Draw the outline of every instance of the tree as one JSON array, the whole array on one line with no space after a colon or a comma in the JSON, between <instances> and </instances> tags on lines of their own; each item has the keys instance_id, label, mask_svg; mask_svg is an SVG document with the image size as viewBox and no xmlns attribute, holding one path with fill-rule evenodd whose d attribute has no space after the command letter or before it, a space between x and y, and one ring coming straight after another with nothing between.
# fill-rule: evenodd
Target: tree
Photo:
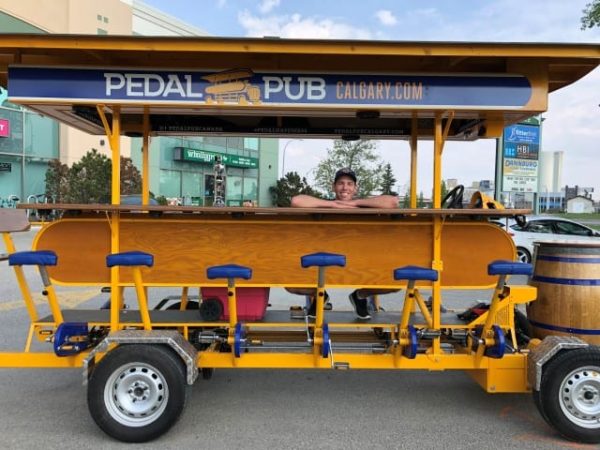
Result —
<instances>
[{"instance_id":1,"label":"tree","mask_svg":"<svg viewBox=\"0 0 600 450\"><path fill-rule=\"evenodd\" d=\"M600 26L600 0L593 0L592 2L588 3L583 11L582 11L584 15L581 19L581 29L584 30L588 28L591 28Z\"/></svg>"},{"instance_id":2,"label":"tree","mask_svg":"<svg viewBox=\"0 0 600 450\"><path fill-rule=\"evenodd\" d=\"M291 204L291 198L296 195L302 194L314 196L320 196L308 183L305 177L301 178L297 172L287 172L284 177L277 180L276 185L269 188L273 204L280 207L289 207Z\"/></svg>"},{"instance_id":3,"label":"tree","mask_svg":"<svg viewBox=\"0 0 600 450\"><path fill-rule=\"evenodd\" d=\"M85 154L80 161L73 164L69 171L68 179L69 187L69 203L99 203L108 202L110 198L111 166L111 161L107 156L99 153L95 148Z\"/></svg>"},{"instance_id":4,"label":"tree","mask_svg":"<svg viewBox=\"0 0 600 450\"><path fill-rule=\"evenodd\" d=\"M383 163L375 153L376 145L375 141L369 141L361 140L353 142L340 140L336 140L332 149L328 149L328 154L327 158L320 162L316 170L315 178L317 187L321 188L325 192L330 192L336 171L341 168L346 167L350 168L356 173L358 180L358 196L370 196L373 192L381 189L383 167Z\"/></svg>"},{"instance_id":5,"label":"tree","mask_svg":"<svg viewBox=\"0 0 600 450\"><path fill-rule=\"evenodd\" d=\"M133 163L131 159L121 156L120 161L120 183L121 195L141 194L142 178L140 173Z\"/></svg>"},{"instance_id":6,"label":"tree","mask_svg":"<svg viewBox=\"0 0 600 450\"><path fill-rule=\"evenodd\" d=\"M67 165L62 163L57 159L53 159L48 163L49 167L46 172L45 177L45 185L46 183L45 195L53 200L54 203L61 203L67 201L69 190L68 179L69 169Z\"/></svg>"},{"instance_id":7,"label":"tree","mask_svg":"<svg viewBox=\"0 0 600 450\"><path fill-rule=\"evenodd\" d=\"M425 204L424 195L422 191L421 190L417 198L417 208L421 208L425 207Z\"/></svg>"},{"instance_id":8,"label":"tree","mask_svg":"<svg viewBox=\"0 0 600 450\"><path fill-rule=\"evenodd\" d=\"M381 187L381 193L388 195L398 195L397 192L393 191L393 187L397 181L392 172L391 164L387 163L384 168L384 171L382 176Z\"/></svg>"},{"instance_id":9,"label":"tree","mask_svg":"<svg viewBox=\"0 0 600 450\"><path fill-rule=\"evenodd\" d=\"M110 203L112 164L108 157L92 149L70 168L56 160L50 161L46 176L46 195L53 198L56 202L77 203ZM121 157L120 161L121 179L120 189L122 194L139 194L141 190L141 176L138 169L134 166L130 158Z\"/></svg>"},{"instance_id":10,"label":"tree","mask_svg":"<svg viewBox=\"0 0 600 450\"><path fill-rule=\"evenodd\" d=\"M405 193L401 203L401 208L407 209L410 208L410 195L407 193Z\"/></svg>"}]
</instances>

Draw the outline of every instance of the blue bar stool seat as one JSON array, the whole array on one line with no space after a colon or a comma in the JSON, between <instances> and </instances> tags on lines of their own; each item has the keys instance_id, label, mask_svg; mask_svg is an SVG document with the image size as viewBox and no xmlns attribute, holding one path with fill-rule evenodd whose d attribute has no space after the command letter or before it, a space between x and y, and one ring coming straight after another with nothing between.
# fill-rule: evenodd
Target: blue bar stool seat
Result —
<instances>
[{"instance_id":1,"label":"blue bar stool seat","mask_svg":"<svg viewBox=\"0 0 600 450\"><path fill-rule=\"evenodd\" d=\"M106 255L106 261L107 267L111 268L116 267L131 267L133 272L134 284L136 290L143 327L146 330L151 330L152 328L148 307L146 292L143 283L141 271L141 266L152 267L154 264L154 258L152 254L139 251L130 251Z\"/></svg>"},{"instance_id":2,"label":"blue bar stool seat","mask_svg":"<svg viewBox=\"0 0 600 450\"><path fill-rule=\"evenodd\" d=\"M533 268L531 264L511 261L505 260L498 260L491 262L488 266L488 275L524 275L531 276L533 272Z\"/></svg>"},{"instance_id":3,"label":"blue bar stool seat","mask_svg":"<svg viewBox=\"0 0 600 450\"><path fill-rule=\"evenodd\" d=\"M207 279L234 279L239 278L247 280L251 279L252 275L252 269L247 267L234 264L228 264L226 265L214 266L207 268Z\"/></svg>"}]
</instances>

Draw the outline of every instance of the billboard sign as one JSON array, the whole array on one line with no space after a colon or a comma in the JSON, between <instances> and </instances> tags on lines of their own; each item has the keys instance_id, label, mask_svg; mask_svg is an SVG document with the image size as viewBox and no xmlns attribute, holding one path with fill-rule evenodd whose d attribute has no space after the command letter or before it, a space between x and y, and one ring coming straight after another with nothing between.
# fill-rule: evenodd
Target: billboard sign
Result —
<instances>
[{"instance_id":1,"label":"billboard sign","mask_svg":"<svg viewBox=\"0 0 600 450\"><path fill-rule=\"evenodd\" d=\"M537 192L538 180L539 162L540 126L519 124L506 127L504 130L503 137L502 190L506 192L529 192L533 193Z\"/></svg>"}]
</instances>

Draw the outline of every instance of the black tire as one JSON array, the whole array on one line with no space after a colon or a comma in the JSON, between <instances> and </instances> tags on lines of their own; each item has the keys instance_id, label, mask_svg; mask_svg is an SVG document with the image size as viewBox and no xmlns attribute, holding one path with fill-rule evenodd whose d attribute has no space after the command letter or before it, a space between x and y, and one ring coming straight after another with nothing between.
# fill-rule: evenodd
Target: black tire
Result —
<instances>
[{"instance_id":1,"label":"black tire","mask_svg":"<svg viewBox=\"0 0 600 450\"><path fill-rule=\"evenodd\" d=\"M223 313L223 305L220 299L216 298L208 298L201 301L199 308L200 315L203 320L210 322L214 322L218 321L221 317Z\"/></svg>"},{"instance_id":2,"label":"black tire","mask_svg":"<svg viewBox=\"0 0 600 450\"><path fill-rule=\"evenodd\" d=\"M563 351L544 366L539 395L540 411L549 424L563 436L568 439L579 442L594 444L600 443L600 348L593 346L583 348Z\"/></svg>"},{"instance_id":3,"label":"black tire","mask_svg":"<svg viewBox=\"0 0 600 450\"><path fill-rule=\"evenodd\" d=\"M195 310L199 309L199 303L196 301L191 300L193 301L188 301L186 305L186 310ZM176 302L165 309L168 310L180 310L181 308L181 302Z\"/></svg>"},{"instance_id":4,"label":"black tire","mask_svg":"<svg viewBox=\"0 0 600 450\"><path fill-rule=\"evenodd\" d=\"M202 379L206 380L210 380L213 376L214 372L214 368L202 368L201 367L200 372Z\"/></svg>"},{"instance_id":5,"label":"black tire","mask_svg":"<svg viewBox=\"0 0 600 450\"><path fill-rule=\"evenodd\" d=\"M527 345L531 338L532 334L531 326L527 318L526 314L519 310L515 306L514 313L514 317L516 337L518 345L521 346Z\"/></svg>"},{"instance_id":6,"label":"black tire","mask_svg":"<svg viewBox=\"0 0 600 450\"><path fill-rule=\"evenodd\" d=\"M173 426L180 416L185 405L190 388L186 383L186 369L182 359L168 347L162 345L132 344L121 345L107 354L95 367L88 382L88 408L92 417L98 426L108 435L123 442L145 442L157 438Z\"/></svg>"},{"instance_id":7,"label":"black tire","mask_svg":"<svg viewBox=\"0 0 600 450\"><path fill-rule=\"evenodd\" d=\"M532 259L531 254L528 250L522 247L517 247L517 259L519 262L526 263L531 263Z\"/></svg>"},{"instance_id":8,"label":"black tire","mask_svg":"<svg viewBox=\"0 0 600 450\"><path fill-rule=\"evenodd\" d=\"M536 407L538 411L546 423L552 427L553 427L553 425L549 420L544 409L541 399L540 391L533 390L532 393L533 400Z\"/></svg>"}]
</instances>

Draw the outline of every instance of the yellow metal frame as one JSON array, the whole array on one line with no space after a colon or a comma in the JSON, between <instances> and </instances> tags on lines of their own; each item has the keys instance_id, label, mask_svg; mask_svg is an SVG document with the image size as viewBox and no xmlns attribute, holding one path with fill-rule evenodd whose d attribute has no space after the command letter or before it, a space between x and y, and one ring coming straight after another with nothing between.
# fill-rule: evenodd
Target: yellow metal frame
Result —
<instances>
[{"instance_id":1,"label":"yellow metal frame","mask_svg":"<svg viewBox=\"0 0 600 450\"><path fill-rule=\"evenodd\" d=\"M433 207L439 209L441 204L442 154L453 120L464 118L465 114L487 123L487 136L497 136L505 125L546 110L548 93L574 81L597 66L600 59L597 46L516 44L403 43L202 38L179 39L157 38L140 39L118 36L35 36L1 35L0 43L0 82L5 81L8 63L27 64L37 62L41 54L48 65L94 67L113 60L128 61L129 67L166 69L174 61L186 61L191 69L227 67L231 60L255 70L288 70L291 60L295 67L310 67L326 72L339 65L349 72L365 68L383 73L395 73L400 57L409 72L421 73L424 67L442 67L443 71L460 72L475 71L484 64L488 73L493 73L503 66L507 72L526 75L532 86L532 96L522 109L441 108L420 106L402 107L383 105L381 111L411 118L410 152L411 160L410 206L416 209L418 125L421 118L433 118ZM330 323L332 340L345 333L364 334L379 326L389 332L392 345L380 354L337 353L329 358L322 358L324 319L323 304L325 285L324 275L317 283L317 317L315 323L306 325L313 334L312 348L304 353L245 353L238 358L231 353L222 352L214 345L200 352L198 366L205 368L297 368L330 369L333 363L343 363L354 369L393 369L466 370L489 392L523 392L528 390L525 374L527 365L525 352L510 353L497 360L485 356L485 347L493 344L492 325L497 324L511 335L515 347L514 305L534 300L535 288L496 285L488 313L466 325L444 325L441 311L441 290L452 273L443 256L443 232L452 228L450 219L440 213L419 225L429 233L427 265L439 273L438 281L432 283L432 304L430 312L416 286L408 289L400 318L385 324ZM163 322L153 319L147 303L147 289L162 283L143 281L140 267L128 271L113 266L110 270L111 301L108 321L90 321L89 326L108 327L113 331L126 327L150 330L157 328L178 328L187 339L193 328L220 326L228 329L227 344L235 344L233 329L238 323L236 290L233 282L228 285L230 320L226 323L206 323L201 321ZM143 132L142 205L149 204L150 113L183 106L173 103L154 104L143 102L99 104L96 108L112 151L111 203L120 204L120 137L123 132ZM31 322L24 352L0 353L0 367L80 367L88 352L60 358L50 353L30 352L33 336L43 339L51 337L55 327L64 320L52 285L48 290L48 299L55 321L49 322L39 318L22 270L14 269ZM444 351L441 336L434 337L428 350L411 359L402 354L402 348L408 345L407 328L415 305L421 311L424 323L415 326L439 331L442 327L472 329L483 325L482 343L475 348L456 346L454 354ZM281 114L281 110L262 104L191 105L202 114L210 114L216 107L219 114ZM123 246L124 230L129 224L127 215L115 209L105 213L110 235L110 253L118 253ZM347 117L357 112L356 108L331 105L317 109L295 105L284 108L284 113L333 117ZM135 286L139 304L140 318L138 322L121 323L120 315L123 305L123 288ZM290 323L245 322L246 333L289 330ZM42 111L55 105L72 105L87 102L22 99L29 107ZM121 118L129 108L144 109L141 123L123 125ZM200 284L174 282L170 285L182 287L181 311L186 311L189 288ZM10 236L5 232L3 236L8 253L16 251ZM361 284L365 287L393 288L401 285L390 283ZM315 286L304 281L285 283L278 284L293 287ZM63 225L72 220L83 228L90 223L83 219L62 219ZM354 218L344 225L357 228L365 222ZM347 286L332 274L330 287ZM217 221L213 218L211 223L229 226L230 220ZM152 280L153 268L144 273L144 278ZM42 234L50 235L54 224L49 224ZM296 219L295 224L310 224L310 220ZM107 116L108 109L113 116L110 124ZM302 331L302 325L290 328ZM330 218L332 225L341 223ZM154 56L148 59L148 48ZM286 227L283 221L275 226Z\"/></svg>"}]
</instances>

